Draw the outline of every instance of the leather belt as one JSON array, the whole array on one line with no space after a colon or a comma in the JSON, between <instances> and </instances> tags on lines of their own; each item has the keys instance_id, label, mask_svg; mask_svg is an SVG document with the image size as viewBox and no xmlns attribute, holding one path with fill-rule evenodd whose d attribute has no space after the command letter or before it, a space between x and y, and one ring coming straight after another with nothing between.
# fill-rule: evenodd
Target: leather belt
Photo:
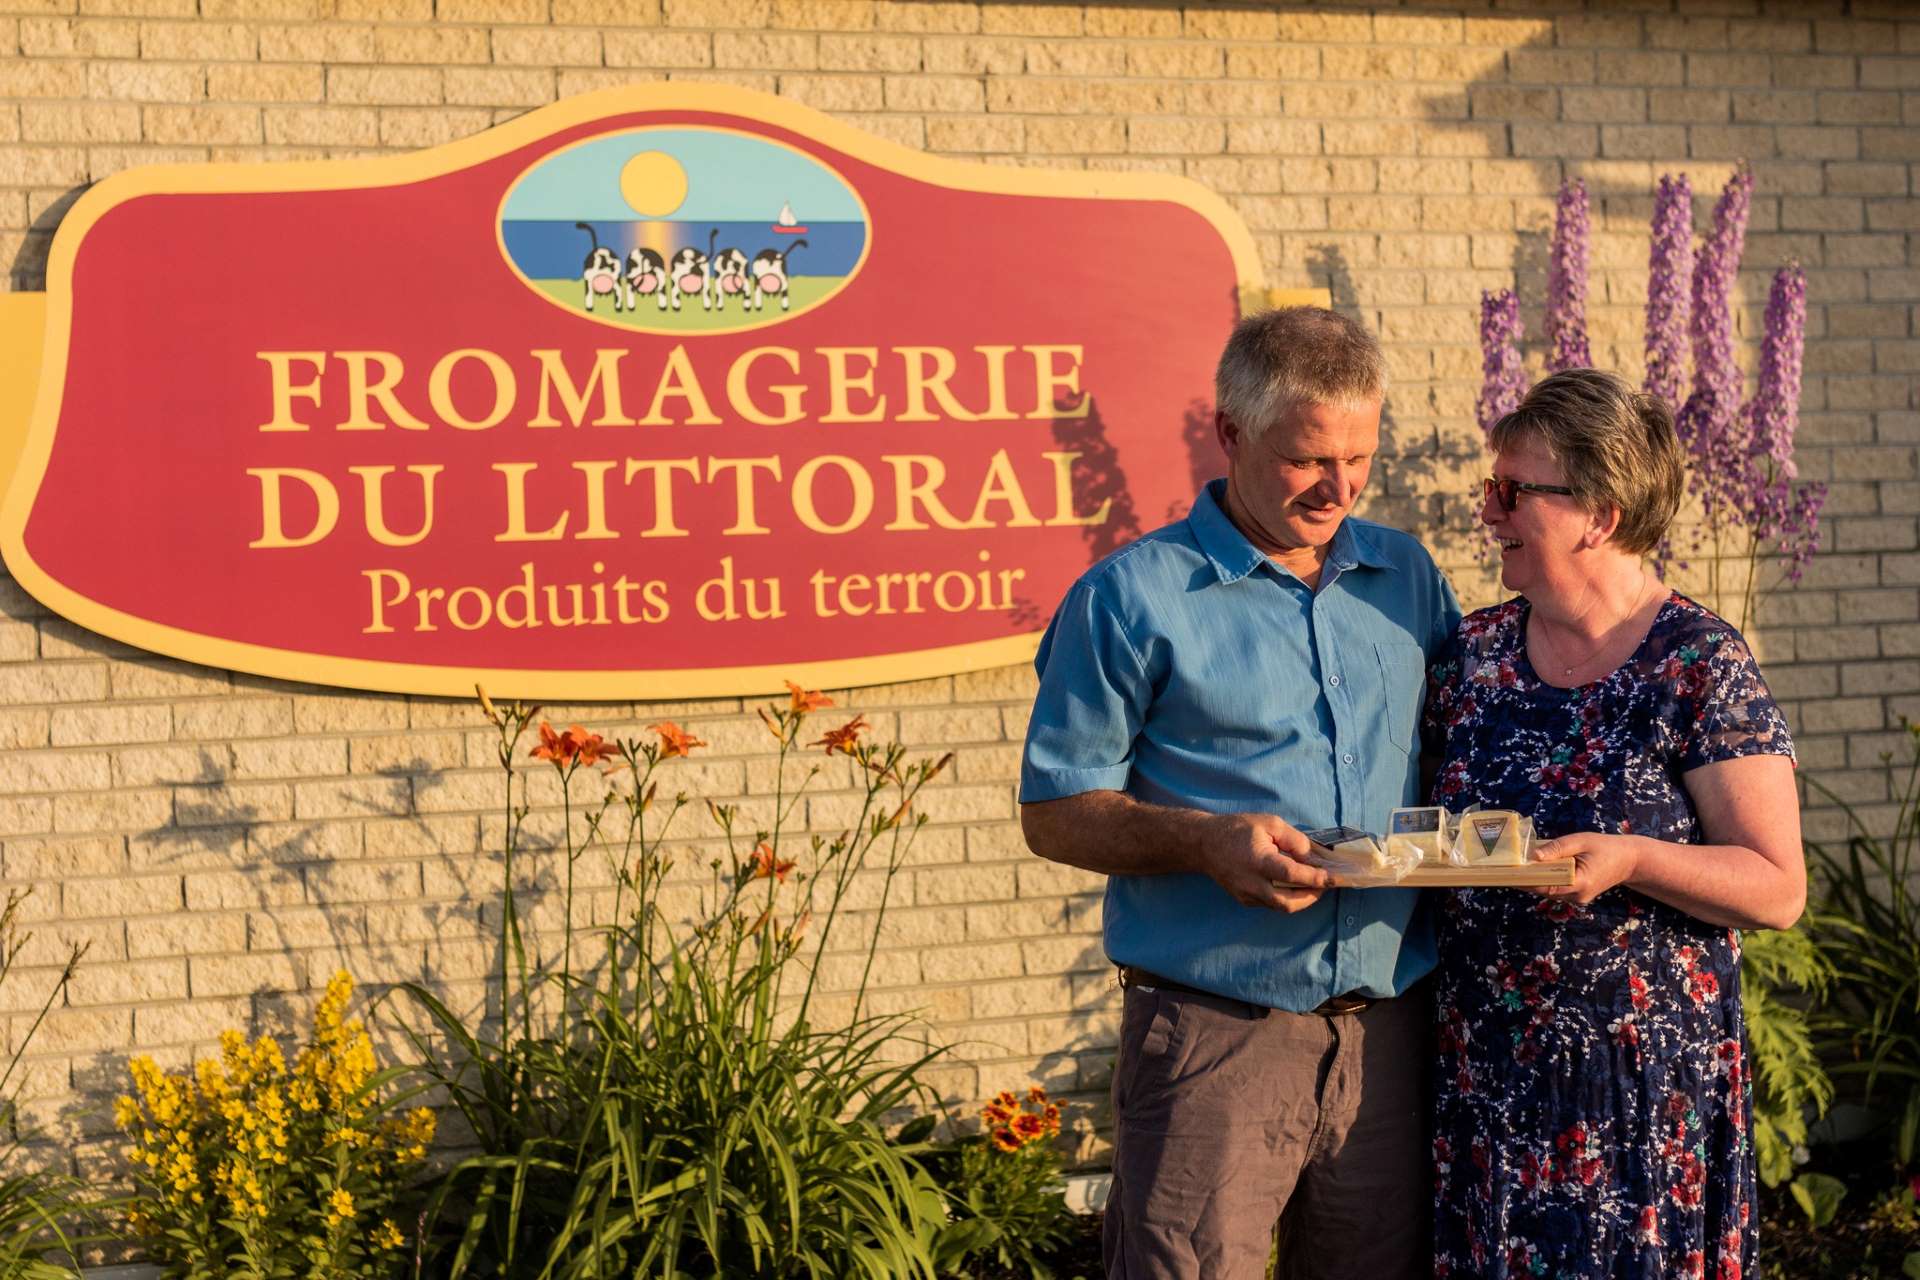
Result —
<instances>
[{"instance_id":1,"label":"leather belt","mask_svg":"<svg viewBox=\"0 0 1920 1280\"><path fill-rule=\"evenodd\" d=\"M1123 989L1143 987L1176 993L1234 1000L1264 1012L1264 1006L1252 1005L1233 997L1227 997L1162 977L1135 966L1119 965L1119 982ZM1345 1016L1362 1012L1376 1002L1376 998L1351 993L1329 998L1308 1012L1325 1017Z\"/></svg>"}]
</instances>

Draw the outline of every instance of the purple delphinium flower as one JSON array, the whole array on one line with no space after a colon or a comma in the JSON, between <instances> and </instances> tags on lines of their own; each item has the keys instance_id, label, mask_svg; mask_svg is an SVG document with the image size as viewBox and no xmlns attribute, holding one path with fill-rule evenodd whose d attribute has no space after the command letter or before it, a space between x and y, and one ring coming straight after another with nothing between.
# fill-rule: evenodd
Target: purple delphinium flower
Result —
<instances>
[{"instance_id":1,"label":"purple delphinium flower","mask_svg":"<svg viewBox=\"0 0 1920 1280\"><path fill-rule=\"evenodd\" d=\"M1592 362L1586 329L1586 304L1588 280L1590 232L1589 199L1583 180L1573 179L1561 184L1557 200L1548 279L1547 330L1552 345L1548 365L1550 371L1590 367Z\"/></svg>"},{"instance_id":2,"label":"purple delphinium flower","mask_svg":"<svg viewBox=\"0 0 1920 1280\"><path fill-rule=\"evenodd\" d=\"M1788 478L1795 474L1792 459L1794 433L1797 427L1805 330L1805 274L1795 262L1775 273L1766 309L1757 390L1748 410L1753 451L1769 457Z\"/></svg>"},{"instance_id":3,"label":"purple delphinium flower","mask_svg":"<svg viewBox=\"0 0 1920 1280\"><path fill-rule=\"evenodd\" d=\"M1798 418L1805 331L1805 275L1796 262L1775 273L1765 313L1760 369L1756 393L1743 412L1749 445L1745 492L1740 495L1748 509L1745 516L1755 545L1775 544L1787 564L1787 577L1796 582L1819 544L1818 517L1826 495L1825 485L1815 483L1793 488L1796 470L1792 457Z\"/></svg>"},{"instance_id":4,"label":"purple delphinium flower","mask_svg":"<svg viewBox=\"0 0 1920 1280\"><path fill-rule=\"evenodd\" d=\"M1734 356L1733 328L1730 300L1743 251L1753 184L1752 172L1743 165L1731 176L1713 212L1713 230L1697 260L1692 280L1692 306L1689 324L1694 358L1693 392L1712 394L1720 428L1729 425L1740 400L1742 377Z\"/></svg>"},{"instance_id":5,"label":"purple delphinium flower","mask_svg":"<svg viewBox=\"0 0 1920 1280\"><path fill-rule=\"evenodd\" d=\"M1753 493L1750 439L1741 410L1742 375L1734 356L1731 294L1743 250L1753 182L1751 171L1742 165L1729 180L1715 208L1713 229L1694 266L1690 326L1694 367L1692 391L1676 415L1677 434L1693 460L1689 487L1699 495L1707 525L1714 528L1722 518L1743 524L1752 507L1741 496Z\"/></svg>"},{"instance_id":6,"label":"purple delphinium flower","mask_svg":"<svg viewBox=\"0 0 1920 1280\"><path fill-rule=\"evenodd\" d=\"M1646 313L1646 375L1643 389L1677 411L1685 399L1690 299L1694 270L1692 194L1688 176L1661 176L1653 214Z\"/></svg>"},{"instance_id":7,"label":"purple delphinium flower","mask_svg":"<svg viewBox=\"0 0 1920 1280\"><path fill-rule=\"evenodd\" d=\"M1483 354L1483 384L1477 403L1477 417L1484 434L1489 431L1498 420L1517 407L1527 387L1518 345L1522 335L1517 295L1511 290L1483 293L1480 337Z\"/></svg>"}]
</instances>

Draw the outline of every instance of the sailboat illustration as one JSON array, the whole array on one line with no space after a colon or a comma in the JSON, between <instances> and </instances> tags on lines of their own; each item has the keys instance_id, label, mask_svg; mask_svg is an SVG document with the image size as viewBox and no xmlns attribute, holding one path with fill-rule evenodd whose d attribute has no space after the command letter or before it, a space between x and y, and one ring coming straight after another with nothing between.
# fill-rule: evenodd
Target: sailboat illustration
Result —
<instances>
[{"instance_id":1,"label":"sailboat illustration","mask_svg":"<svg viewBox=\"0 0 1920 1280\"><path fill-rule=\"evenodd\" d=\"M808 229L804 224L799 224L789 202L784 202L772 229L777 234L795 235L806 233Z\"/></svg>"}]
</instances>

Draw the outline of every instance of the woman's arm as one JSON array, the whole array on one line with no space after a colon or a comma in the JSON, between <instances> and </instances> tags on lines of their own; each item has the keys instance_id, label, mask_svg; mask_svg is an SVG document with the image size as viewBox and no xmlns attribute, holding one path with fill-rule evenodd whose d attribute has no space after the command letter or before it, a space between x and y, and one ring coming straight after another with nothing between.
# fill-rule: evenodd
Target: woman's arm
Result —
<instances>
[{"instance_id":1,"label":"woman's arm","mask_svg":"<svg viewBox=\"0 0 1920 1280\"><path fill-rule=\"evenodd\" d=\"M1534 856L1544 861L1571 858L1577 862L1573 886L1540 891L1585 902L1620 883L1708 922L1742 929L1791 927L1803 911L1807 894L1797 793L1790 759L1777 755L1752 755L1703 765L1687 772L1682 779L1698 813L1705 844L1687 845L1636 836L1578 833L1543 843Z\"/></svg>"}]
</instances>

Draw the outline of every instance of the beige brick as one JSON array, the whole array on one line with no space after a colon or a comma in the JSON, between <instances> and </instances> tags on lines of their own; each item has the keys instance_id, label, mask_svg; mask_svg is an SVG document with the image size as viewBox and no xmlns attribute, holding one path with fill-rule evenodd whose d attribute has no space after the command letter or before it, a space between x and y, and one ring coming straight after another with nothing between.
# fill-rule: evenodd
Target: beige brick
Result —
<instances>
[{"instance_id":1,"label":"beige brick","mask_svg":"<svg viewBox=\"0 0 1920 1280\"><path fill-rule=\"evenodd\" d=\"M303 986L303 970L294 956L268 953L226 956L214 955L191 957L188 962L191 989L194 998L246 995L297 990Z\"/></svg>"},{"instance_id":2,"label":"beige brick","mask_svg":"<svg viewBox=\"0 0 1920 1280\"><path fill-rule=\"evenodd\" d=\"M491 123L490 113L484 110L449 111L443 108L383 108L380 114L380 139L383 145L411 149L417 149L444 144L483 132Z\"/></svg>"},{"instance_id":3,"label":"beige brick","mask_svg":"<svg viewBox=\"0 0 1920 1280\"><path fill-rule=\"evenodd\" d=\"M414 105L439 103L443 96L440 70L434 68L416 67L395 68L335 67L327 71L326 96L329 101L347 104Z\"/></svg>"},{"instance_id":4,"label":"beige brick","mask_svg":"<svg viewBox=\"0 0 1920 1280\"><path fill-rule=\"evenodd\" d=\"M106 1009L57 1009L49 1013L38 1029L33 1046L36 1053L103 1053L125 1049L130 1042L132 1015L128 1009L110 1008ZM17 1034L24 1034L26 1024L19 1018L13 1020L19 1024Z\"/></svg>"},{"instance_id":5,"label":"beige brick","mask_svg":"<svg viewBox=\"0 0 1920 1280\"><path fill-rule=\"evenodd\" d=\"M921 48L919 40L913 37L875 34L834 34L820 36L818 52L820 68L832 70L902 72L919 70L921 63Z\"/></svg>"},{"instance_id":6,"label":"beige brick","mask_svg":"<svg viewBox=\"0 0 1920 1280\"><path fill-rule=\"evenodd\" d=\"M203 105L199 106L149 106L142 109L146 137L149 141L170 144L258 144L264 139L260 109L255 107ZM163 696L154 691L135 694L122 691L116 682L116 696ZM155 690L152 680L136 681L142 689ZM189 689L169 688L166 693L191 691Z\"/></svg>"},{"instance_id":7,"label":"beige brick","mask_svg":"<svg viewBox=\"0 0 1920 1280\"><path fill-rule=\"evenodd\" d=\"M375 27L372 32L374 57L353 60L419 64L467 64L509 59L498 58L497 45L499 36L512 34L506 31L497 32L495 41L490 45L488 30L477 27ZM267 56L263 45L263 58Z\"/></svg>"},{"instance_id":8,"label":"beige brick","mask_svg":"<svg viewBox=\"0 0 1920 1280\"><path fill-rule=\"evenodd\" d=\"M204 61L247 61L258 57L258 41L255 29L247 24L199 20L190 22L145 22L140 25L140 56L145 60Z\"/></svg>"},{"instance_id":9,"label":"beige brick","mask_svg":"<svg viewBox=\"0 0 1920 1280\"><path fill-rule=\"evenodd\" d=\"M610 31L605 33L603 40L606 65L613 67L701 68L713 66L713 35L706 32L632 32Z\"/></svg>"},{"instance_id":10,"label":"beige brick","mask_svg":"<svg viewBox=\"0 0 1920 1280\"><path fill-rule=\"evenodd\" d=\"M20 52L34 58L133 58L139 55L139 23L127 20L26 17L19 20L18 39Z\"/></svg>"},{"instance_id":11,"label":"beige brick","mask_svg":"<svg viewBox=\"0 0 1920 1280\"><path fill-rule=\"evenodd\" d=\"M876 23L876 6L861 0L775 0L771 23L775 28L821 31L850 31L871 29Z\"/></svg>"},{"instance_id":12,"label":"beige brick","mask_svg":"<svg viewBox=\"0 0 1920 1280\"><path fill-rule=\"evenodd\" d=\"M548 0L436 0L434 16L440 21L455 23L545 23L549 17Z\"/></svg>"},{"instance_id":13,"label":"beige brick","mask_svg":"<svg viewBox=\"0 0 1920 1280\"><path fill-rule=\"evenodd\" d=\"M60 833L129 832L152 830L170 823L172 816L171 796L165 791L114 791L91 795L67 795L54 797L53 829Z\"/></svg>"},{"instance_id":14,"label":"beige brick","mask_svg":"<svg viewBox=\"0 0 1920 1280\"><path fill-rule=\"evenodd\" d=\"M764 70L771 67L803 71L819 66L817 35L783 32L752 32L720 31L713 35L713 62L716 67Z\"/></svg>"},{"instance_id":15,"label":"beige brick","mask_svg":"<svg viewBox=\"0 0 1920 1280\"><path fill-rule=\"evenodd\" d=\"M234 909L263 908L296 904L304 901L304 884L299 872L286 868L270 867L244 870L195 872L185 876L185 892L188 911L194 913Z\"/></svg>"},{"instance_id":16,"label":"beige brick","mask_svg":"<svg viewBox=\"0 0 1920 1280\"><path fill-rule=\"evenodd\" d=\"M69 919L105 918L125 921L136 915L182 911L184 902L183 885L179 875L120 875L109 879L95 879L65 883L62 892L62 912Z\"/></svg>"},{"instance_id":17,"label":"beige brick","mask_svg":"<svg viewBox=\"0 0 1920 1280\"><path fill-rule=\"evenodd\" d=\"M356 738L351 741L351 771L355 773L414 774L461 767L465 763L464 741L459 733L429 733L413 732L405 735Z\"/></svg>"},{"instance_id":18,"label":"beige brick","mask_svg":"<svg viewBox=\"0 0 1920 1280\"><path fill-rule=\"evenodd\" d=\"M318 102L324 97L325 83L322 69L316 65L244 65L221 64L208 67L208 97L217 102Z\"/></svg>"},{"instance_id":19,"label":"beige brick","mask_svg":"<svg viewBox=\"0 0 1920 1280\"><path fill-rule=\"evenodd\" d=\"M110 838L86 838L82 839L8 839L0 849L0 860L4 860L7 880L17 882L28 879L69 880L77 877L111 875L123 873L127 862L124 842Z\"/></svg>"},{"instance_id":20,"label":"beige brick","mask_svg":"<svg viewBox=\"0 0 1920 1280\"><path fill-rule=\"evenodd\" d=\"M174 819L177 826L227 828L235 825L282 821L292 816L292 796L286 785L259 783L225 783L177 787L174 792Z\"/></svg>"},{"instance_id":21,"label":"beige brick","mask_svg":"<svg viewBox=\"0 0 1920 1280\"><path fill-rule=\"evenodd\" d=\"M939 112L977 112L986 108L982 82L977 78L925 75L912 76L888 76L883 83L887 109L898 111Z\"/></svg>"},{"instance_id":22,"label":"beige brick","mask_svg":"<svg viewBox=\"0 0 1920 1280\"><path fill-rule=\"evenodd\" d=\"M780 95L826 111L869 111L881 109L883 103L882 79L875 76L825 75L781 75L779 83Z\"/></svg>"},{"instance_id":23,"label":"beige brick","mask_svg":"<svg viewBox=\"0 0 1920 1280\"><path fill-rule=\"evenodd\" d=\"M1121 152L1126 149L1126 133L1124 121L1112 118L1054 119L1037 118L1027 121L1027 140L1029 153L1054 154Z\"/></svg>"},{"instance_id":24,"label":"beige brick","mask_svg":"<svg viewBox=\"0 0 1920 1280\"><path fill-rule=\"evenodd\" d=\"M1507 61L1510 79L1517 83L1526 84L1576 85L1595 81L1597 73L1596 57L1592 52L1581 50L1533 50L1517 49L1509 52Z\"/></svg>"},{"instance_id":25,"label":"beige brick","mask_svg":"<svg viewBox=\"0 0 1920 1280\"><path fill-rule=\"evenodd\" d=\"M1684 55L1670 52L1627 52L1602 50L1595 54L1595 78L1598 83L1646 87L1679 86L1686 82L1686 69Z\"/></svg>"},{"instance_id":26,"label":"beige brick","mask_svg":"<svg viewBox=\"0 0 1920 1280\"><path fill-rule=\"evenodd\" d=\"M592 30L544 28L500 28L492 33L493 60L498 63L545 66L597 66L602 64L601 34Z\"/></svg>"},{"instance_id":27,"label":"beige brick","mask_svg":"<svg viewBox=\"0 0 1920 1280\"><path fill-rule=\"evenodd\" d=\"M106 788L112 782L109 761L103 756L92 753L30 751L0 754L0 792L8 793L73 791Z\"/></svg>"},{"instance_id":28,"label":"beige brick","mask_svg":"<svg viewBox=\"0 0 1920 1280\"><path fill-rule=\"evenodd\" d=\"M1135 117L1127 122L1127 136L1133 151L1151 153L1176 153L1188 155L1203 155L1219 153L1225 150L1226 132L1224 124L1215 121L1166 119L1150 117Z\"/></svg>"},{"instance_id":29,"label":"beige brick","mask_svg":"<svg viewBox=\"0 0 1920 1280\"><path fill-rule=\"evenodd\" d=\"M146 959L136 963L106 964L84 963L75 974L68 990L68 1002L75 1007L145 1003L184 999L188 994L187 961Z\"/></svg>"},{"instance_id":30,"label":"beige brick","mask_svg":"<svg viewBox=\"0 0 1920 1280\"><path fill-rule=\"evenodd\" d=\"M165 63L128 62L93 62L87 65L87 95L99 99L127 101L187 102L202 100L205 96L206 72L202 66Z\"/></svg>"},{"instance_id":31,"label":"beige brick","mask_svg":"<svg viewBox=\"0 0 1920 1280\"><path fill-rule=\"evenodd\" d=\"M1018 74L1029 65L1027 43L1013 38L977 37L967 38L928 38L923 48L923 67L928 72L948 74ZM1047 54L1041 53L1038 59L1049 67L1048 73L1059 72ZM1115 60L1095 53L1089 60L1096 61ZM1040 42L1050 48L1062 42ZM1075 45L1081 49L1088 49L1086 45Z\"/></svg>"},{"instance_id":32,"label":"beige brick","mask_svg":"<svg viewBox=\"0 0 1920 1280\"><path fill-rule=\"evenodd\" d=\"M71 186L84 182L89 178L84 151L75 148L17 146L0 148L0 185L28 185Z\"/></svg>"},{"instance_id":33,"label":"beige brick","mask_svg":"<svg viewBox=\"0 0 1920 1280\"><path fill-rule=\"evenodd\" d=\"M126 927L127 951L131 958L184 955L243 950L246 942L245 916L236 914L177 913L183 887L176 884L171 897L160 894L160 886L155 885L156 896L148 910L157 909L175 913L128 919ZM145 878L129 877L129 881Z\"/></svg>"},{"instance_id":34,"label":"beige brick","mask_svg":"<svg viewBox=\"0 0 1920 1280\"><path fill-rule=\"evenodd\" d=\"M20 135L25 141L77 143L138 141L141 136L140 107L129 103L43 103L27 101L20 104Z\"/></svg>"},{"instance_id":35,"label":"beige brick","mask_svg":"<svg viewBox=\"0 0 1920 1280\"><path fill-rule=\"evenodd\" d=\"M606 28L657 25L661 18L660 0L551 0L552 20L557 25L588 25Z\"/></svg>"},{"instance_id":36,"label":"beige brick","mask_svg":"<svg viewBox=\"0 0 1920 1280\"><path fill-rule=\"evenodd\" d=\"M769 26L772 16L771 0L663 0L663 17L670 26L757 29Z\"/></svg>"},{"instance_id":37,"label":"beige brick","mask_svg":"<svg viewBox=\"0 0 1920 1280\"><path fill-rule=\"evenodd\" d=\"M404 779L392 778L365 778L360 779L299 782L293 788L295 815L303 819L393 815L411 811L410 791Z\"/></svg>"},{"instance_id":38,"label":"beige brick","mask_svg":"<svg viewBox=\"0 0 1920 1280\"><path fill-rule=\"evenodd\" d=\"M144 1048L177 1045L205 1044L217 1040L222 1031L230 1028L245 1031L253 1019L251 1001L242 996L217 999L196 999L189 1003L142 1005L134 1010L134 1043Z\"/></svg>"}]
</instances>

